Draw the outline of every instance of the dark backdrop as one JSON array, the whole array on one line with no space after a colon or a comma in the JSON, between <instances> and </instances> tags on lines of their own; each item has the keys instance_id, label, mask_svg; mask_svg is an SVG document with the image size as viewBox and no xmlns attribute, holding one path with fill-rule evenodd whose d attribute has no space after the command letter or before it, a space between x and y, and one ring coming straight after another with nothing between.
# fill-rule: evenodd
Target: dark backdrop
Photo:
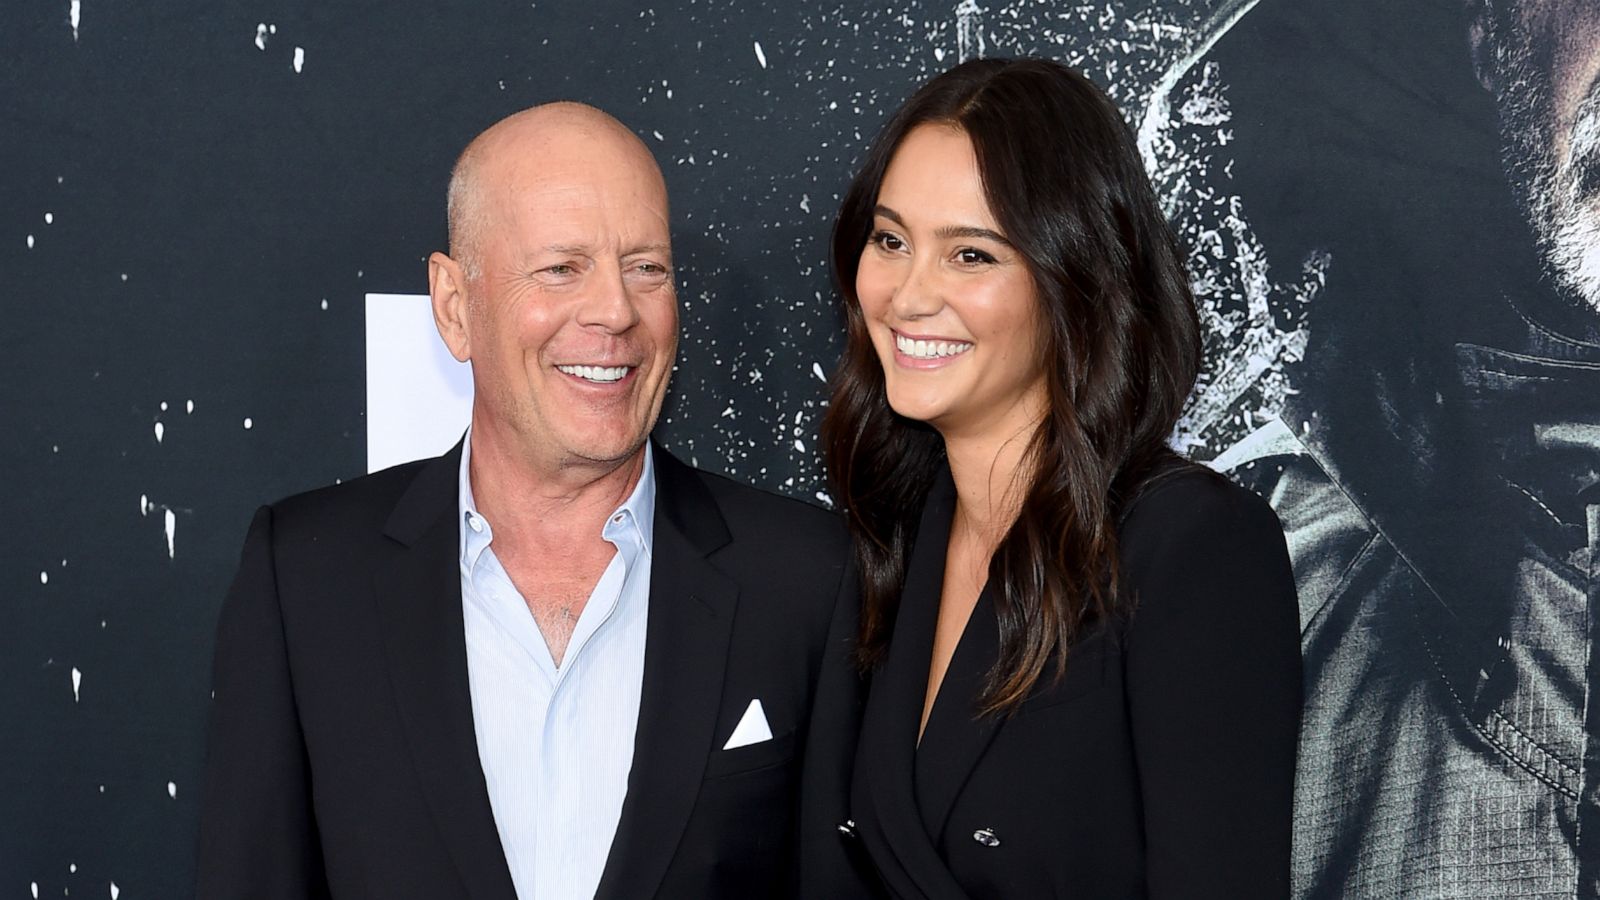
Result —
<instances>
[{"instance_id":1,"label":"dark backdrop","mask_svg":"<svg viewBox=\"0 0 1600 900\"><path fill-rule=\"evenodd\" d=\"M967 55L1043 54L1082 67L1127 110L1167 206L1189 246L1208 337L1208 372L1175 441L1269 495L1290 528L1305 625L1310 701L1297 824L1296 893L1307 896L1570 896L1600 893L1580 872L1577 820L1595 807L1587 722L1588 574L1559 591L1472 567L1573 553L1532 539L1538 526L1502 516L1513 548L1484 553L1433 527L1408 488L1439 483L1452 465L1499 484L1479 458L1509 459L1503 436L1526 422L1412 442L1407 411L1440 407L1469 422L1486 401L1458 390L1452 345L1427 327L1441 318L1519 321L1479 279L1451 271L1437 240L1385 267L1425 227L1504 218L1491 105L1472 91L1461 2L1439 0L1401 4L1219 0L813 3L686 0L646 7L606 0L354 3L55 0L0 11L0 360L0 465L0 723L0 896L189 897L213 627L251 508L265 501L364 471L363 295L425 292L425 255L444 246L443 195L450 162L471 136L505 114L548 99L581 99L621 116L658 154L672 197L684 339L661 437L698 465L826 505L814 435L839 328L824 250L837 198L880 119L922 79ZM1339 555L1395 524L1389 561L1425 556L1480 587L1463 609L1492 609L1486 647L1528 638L1530 650L1483 660L1484 683L1465 686L1392 584L1340 582L1364 560ZM1530 242L1513 223L1468 246L1482 272L1524 267ZM1416 465L1353 478L1343 463L1369 445ZM1500 614L1503 601L1577 605L1564 620ZM1441 609L1434 579L1414 572L1406 601ZM1533 718L1555 734L1507 749L1504 739ZM1567 390L1568 422L1600 404ZM1410 732L1383 731L1386 710L1422 724ZM1304 509L1332 495L1351 501L1327 516ZM1453 512L1495 510L1442 493ZM1534 640L1553 628L1567 641L1554 650ZM1472 339L1528 347L1483 328ZM1460 828L1412 830L1446 816ZM1559 656L1554 683L1538 667Z\"/></svg>"}]
</instances>

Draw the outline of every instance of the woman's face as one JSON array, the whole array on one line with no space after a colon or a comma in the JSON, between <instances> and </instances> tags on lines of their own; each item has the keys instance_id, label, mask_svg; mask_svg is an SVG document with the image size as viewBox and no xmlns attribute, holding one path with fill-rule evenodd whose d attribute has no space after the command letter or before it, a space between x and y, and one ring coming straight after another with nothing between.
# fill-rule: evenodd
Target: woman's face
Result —
<instances>
[{"instance_id":1,"label":"woman's face","mask_svg":"<svg viewBox=\"0 0 1600 900\"><path fill-rule=\"evenodd\" d=\"M884 370L888 401L897 414L931 424L946 437L974 437L1004 440L1028 431L1040 420L1046 405L1045 369L1041 362L1041 318L1034 284L1019 252L1010 245L988 206L971 141L964 131L950 125L921 125L907 134L892 158L878 195L872 235L862 252L855 285L866 325Z\"/></svg>"}]
</instances>

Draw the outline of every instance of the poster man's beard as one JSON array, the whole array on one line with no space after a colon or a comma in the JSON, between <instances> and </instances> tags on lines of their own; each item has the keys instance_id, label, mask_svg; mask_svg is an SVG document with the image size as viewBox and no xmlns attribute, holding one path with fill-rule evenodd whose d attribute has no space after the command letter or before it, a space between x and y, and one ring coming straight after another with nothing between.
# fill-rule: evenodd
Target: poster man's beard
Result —
<instances>
[{"instance_id":1,"label":"poster man's beard","mask_svg":"<svg viewBox=\"0 0 1600 900\"><path fill-rule=\"evenodd\" d=\"M1567 153L1558 155L1553 102L1548 70L1529 46L1526 34L1517 34L1495 54L1503 154L1507 174L1535 234L1547 272L1561 292L1600 313L1600 80L1591 86L1567 135Z\"/></svg>"}]
</instances>

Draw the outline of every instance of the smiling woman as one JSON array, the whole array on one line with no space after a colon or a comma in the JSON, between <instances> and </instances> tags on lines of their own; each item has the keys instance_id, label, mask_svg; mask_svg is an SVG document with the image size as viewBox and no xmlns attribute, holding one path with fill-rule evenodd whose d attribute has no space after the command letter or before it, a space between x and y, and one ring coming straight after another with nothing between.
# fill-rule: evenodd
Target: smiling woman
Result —
<instances>
[{"instance_id":1,"label":"smiling woman","mask_svg":"<svg viewBox=\"0 0 1600 900\"><path fill-rule=\"evenodd\" d=\"M924 86L886 125L843 201L833 236L835 270L845 301L848 339L823 429L831 478L847 512L864 589L860 652L872 682L856 764L852 808L857 834L893 897L1273 897L1287 893L1290 801L1300 696L1297 605L1281 527L1261 499L1173 453L1167 441L1197 376L1201 335L1181 249L1159 210L1129 131L1109 99L1076 71L1041 60L980 60L960 65Z\"/></svg>"}]
</instances>

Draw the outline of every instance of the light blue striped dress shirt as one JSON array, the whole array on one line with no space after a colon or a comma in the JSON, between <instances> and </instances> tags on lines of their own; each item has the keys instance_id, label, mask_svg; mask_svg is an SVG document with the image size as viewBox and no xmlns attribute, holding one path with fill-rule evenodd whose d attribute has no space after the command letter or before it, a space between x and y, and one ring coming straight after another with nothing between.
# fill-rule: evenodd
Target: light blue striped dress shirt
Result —
<instances>
[{"instance_id":1,"label":"light blue striped dress shirt","mask_svg":"<svg viewBox=\"0 0 1600 900\"><path fill-rule=\"evenodd\" d=\"M655 498L653 459L647 444L642 473L634 492L607 518L601 535L618 548L579 617L561 665L557 666L528 607L494 554L492 525L477 512L470 487L470 431L463 446L459 480L460 574L471 697L478 750L498 831L519 900L567 900L594 896L619 820L632 760L643 672Z\"/></svg>"}]
</instances>

